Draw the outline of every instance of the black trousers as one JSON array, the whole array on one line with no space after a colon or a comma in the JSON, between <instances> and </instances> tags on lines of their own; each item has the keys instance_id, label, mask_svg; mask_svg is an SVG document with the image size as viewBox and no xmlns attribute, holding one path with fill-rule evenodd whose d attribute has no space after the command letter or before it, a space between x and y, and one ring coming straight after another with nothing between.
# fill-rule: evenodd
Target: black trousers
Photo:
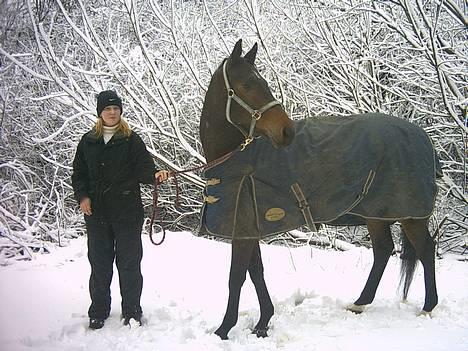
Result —
<instances>
[{"instance_id":1,"label":"black trousers","mask_svg":"<svg viewBox=\"0 0 468 351\"><path fill-rule=\"evenodd\" d=\"M88 257L91 267L91 274L89 282L89 288L91 303L88 312L89 318L100 318L104 319L108 317L111 309L111 294L110 287L113 274L113 263L115 259L119 277L120 286L122 315L131 317L142 313L140 303L143 281L141 272L142 246L141 233L143 220L109 222L88 218L86 225L88 240Z\"/></svg>"}]
</instances>

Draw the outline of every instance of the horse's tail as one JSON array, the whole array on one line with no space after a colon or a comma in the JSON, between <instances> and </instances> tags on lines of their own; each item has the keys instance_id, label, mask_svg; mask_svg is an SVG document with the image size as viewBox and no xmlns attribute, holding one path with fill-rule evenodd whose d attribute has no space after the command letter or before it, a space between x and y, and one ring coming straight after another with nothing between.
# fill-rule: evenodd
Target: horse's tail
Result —
<instances>
[{"instance_id":1,"label":"horse's tail","mask_svg":"<svg viewBox=\"0 0 468 351\"><path fill-rule=\"evenodd\" d=\"M412 282L416 268L417 262L416 252L415 249L409 241L406 234L402 228L402 251L400 256L401 260L400 279L399 287L402 289L403 299L406 300L410 286Z\"/></svg>"}]
</instances>

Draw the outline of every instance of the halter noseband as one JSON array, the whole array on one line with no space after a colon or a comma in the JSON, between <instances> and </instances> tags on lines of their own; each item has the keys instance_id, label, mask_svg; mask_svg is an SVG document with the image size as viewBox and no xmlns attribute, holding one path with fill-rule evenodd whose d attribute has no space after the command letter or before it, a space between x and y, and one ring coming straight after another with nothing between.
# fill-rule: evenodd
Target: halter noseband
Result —
<instances>
[{"instance_id":1,"label":"halter noseband","mask_svg":"<svg viewBox=\"0 0 468 351\"><path fill-rule=\"evenodd\" d=\"M242 133L245 138L245 140L241 147L242 151L249 144L253 141L253 136L256 123L262 116L264 112L276 105L282 105L279 101L275 100L271 101L261 108L257 110L253 109L238 96L231 87L228 79L226 65L227 67L227 59L223 65L223 73L225 85L227 92L226 119ZM234 99L237 103L251 114L251 121L250 126L248 134L238 125L231 120L230 114L230 110L232 99Z\"/></svg>"}]
</instances>

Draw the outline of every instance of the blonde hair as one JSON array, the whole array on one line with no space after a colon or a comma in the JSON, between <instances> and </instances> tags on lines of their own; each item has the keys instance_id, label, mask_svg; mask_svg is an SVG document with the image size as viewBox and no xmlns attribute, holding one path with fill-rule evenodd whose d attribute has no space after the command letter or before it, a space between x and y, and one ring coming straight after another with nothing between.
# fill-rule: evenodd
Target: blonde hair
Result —
<instances>
[{"instance_id":1,"label":"blonde hair","mask_svg":"<svg viewBox=\"0 0 468 351\"><path fill-rule=\"evenodd\" d=\"M132 131L130 127L126 121L122 118L120 118L120 120L117 126L117 131L115 132L121 132L124 136L128 137L131 135ZM103 122L102 118L98 118L95 125L95 135L100 138L103 134Z\"/></svg>"}]
</instances>

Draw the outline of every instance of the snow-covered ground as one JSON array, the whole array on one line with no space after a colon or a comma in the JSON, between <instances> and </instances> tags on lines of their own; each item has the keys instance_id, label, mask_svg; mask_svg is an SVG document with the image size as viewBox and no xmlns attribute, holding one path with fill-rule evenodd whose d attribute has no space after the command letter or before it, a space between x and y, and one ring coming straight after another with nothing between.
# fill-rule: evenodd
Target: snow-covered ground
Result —
<instances>
[{"instance_id":1,"label":"snow-covered ground","mask_svg":"<svg viewBox=\"0 0 468 351\"><path fill-rule=\"evenodd\" d=\"M212 334L222 320L227 300L227 284L230 256L230 245L195 237L191 233L169 233L163 246L155 247L144 237L143 273L145 278L142 304L147 322L143 327L128 328L120 324L120 300L117 274L113 282L113 310L103 329L95 331L88 330L88 268L85 237L72 241L68 247L53 250L52 254L37 256L33 262L21 262L0 268L0 350L5 351L30 350L96 350L103 351L136 350L140 351L153 350L227 351L246 350L318 350L429 351L433 350L468 351L468 264L449 257L436 261L439 297L439 304L433 312L432 318L417 315L423 303L424 291L421 266L419 268L407 302L402 304L396 291L399 266L397 258L392 257L385 273L373 304L360 316L346 311L344 307L358 296L366 280L372 260L372 250L358 248L343 252L328 251L304 247L293 249L275 246L261 246L268 287L275 305L275 314L270 323L269 338L259 339L249 333L259 315L255 292L248 279L242 292L239 323L230 331L230 341L222 341Z\"/></svg>"}]
</instances>

